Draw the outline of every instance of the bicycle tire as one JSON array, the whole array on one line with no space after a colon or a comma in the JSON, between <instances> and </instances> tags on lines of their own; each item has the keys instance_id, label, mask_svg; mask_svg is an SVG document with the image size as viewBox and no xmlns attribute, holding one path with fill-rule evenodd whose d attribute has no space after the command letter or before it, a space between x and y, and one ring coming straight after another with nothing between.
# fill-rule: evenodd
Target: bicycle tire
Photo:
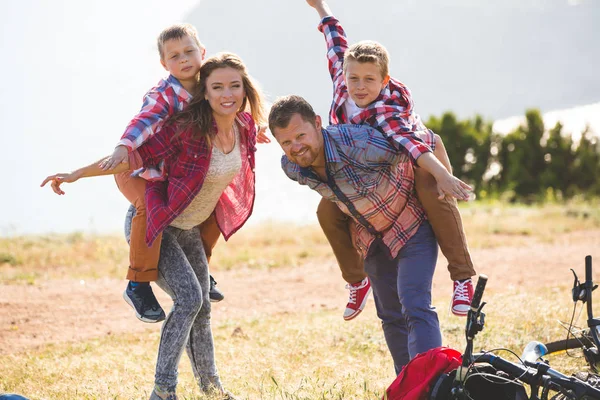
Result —
<instances>
[{"instance_id":1,"label":"bicycle tire","mask_svg":"<svg viewBox=\"0 0 600 400\"><path fill-rule=\"evenodd\" d=\"M593 346L593 341L588 330L582 336L578 337L572 337L568 339L564 339L545 343L545 345L548 351L547 354L551 354L563 351L585 347Z\"/></svg>"}]
</instances>

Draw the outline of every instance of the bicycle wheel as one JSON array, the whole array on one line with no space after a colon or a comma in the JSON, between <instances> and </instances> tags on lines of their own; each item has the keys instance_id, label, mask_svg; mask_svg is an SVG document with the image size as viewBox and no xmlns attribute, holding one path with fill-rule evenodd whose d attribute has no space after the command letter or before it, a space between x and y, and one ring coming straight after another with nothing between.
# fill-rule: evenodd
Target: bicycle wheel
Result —
<instances>
[{"instance_id":1,"label":"bicycle wheel","mask_svg":"<svg viewBox=\"0 0 600 400\"><path fill-rule=\"evenodd\" d=\"M571 337L568 339L564 339L550 342L545 344L549 354L567 350L593 346L593 341L590 334L589 330L586 330L582 332L580 336L575 337Z\"/></svg>"}]
</instances>

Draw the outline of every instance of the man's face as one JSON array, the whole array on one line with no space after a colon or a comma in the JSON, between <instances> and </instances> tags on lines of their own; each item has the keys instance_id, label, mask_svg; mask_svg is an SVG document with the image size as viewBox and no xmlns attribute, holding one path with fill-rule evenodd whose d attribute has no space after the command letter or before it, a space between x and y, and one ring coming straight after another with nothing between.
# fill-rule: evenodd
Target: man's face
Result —
<instances>
[{"instance_id":1,"label":"man's face","mask_svg":"<svg viewBox=\"0 0 600 400\"><path fill-rule=\"evenodd\" d=\"M302 167L319 166L324 166L324 152L323 137L321 131L321 118L316 116L314 123L303 120L300 114L294 114L286 128L275 128L274 136L284 151L288 159L292 162Z\"/></svg>"}]
</instances>

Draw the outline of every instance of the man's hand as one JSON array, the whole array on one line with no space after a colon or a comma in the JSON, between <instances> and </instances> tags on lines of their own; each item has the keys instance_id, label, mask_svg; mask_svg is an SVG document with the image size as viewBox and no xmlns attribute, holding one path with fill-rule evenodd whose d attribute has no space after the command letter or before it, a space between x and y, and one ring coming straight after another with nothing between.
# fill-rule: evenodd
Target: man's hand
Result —
<instances>
[{"instance_id":1,"label":"man's hand","mask_svg":"<svg viewBox=\"0 0 600 400\"><path fill-rule=\"evenodd\" d=\"M444 177L436 179L437 183L438 193L438 199L442 200L446 197L453 197L460 200L468 201L472 193L473 189L472 187L459 179L448 173Z\"/></svg>"},{"instance_id":2,"label":"man's hand","mask_svg":"<svg viewBox=\"0 0 600 400\"><path fill-rule=\"evenodd\" d=\"M59 187L63 183L71 183L76 181L80 178L80 174L76 171L71 173L60 173L53 175L49 176L44 180L40 186L43 187L47 183L51 181L51 187L54 192L59 195L63 195L66 193Z\"/></svg>"},{"instance_id":3,"label":"man's hand","mask_svg":"<svg viewBox=\"0 0 600 400\"><path fill-rule=\"evenodd\" d=\"M266 144L264 143L269 143L272 141L271 140L266 134L267 127L265 126L260 126L258 127L257 138L257 143Z\"/></svg>"},{"instance_id":4,"label":"man's hand","mask_svg":"<svg viewBox=\"0 0 600 400\"><path fill-rule=\"evenodd\" d=\"M105 171L112 170L120 164L127 160L128 160L128 148L123 145L118 145L114 150L113 154L109 157L101 161L98 166Z\"/></svg>"}]
</instances>

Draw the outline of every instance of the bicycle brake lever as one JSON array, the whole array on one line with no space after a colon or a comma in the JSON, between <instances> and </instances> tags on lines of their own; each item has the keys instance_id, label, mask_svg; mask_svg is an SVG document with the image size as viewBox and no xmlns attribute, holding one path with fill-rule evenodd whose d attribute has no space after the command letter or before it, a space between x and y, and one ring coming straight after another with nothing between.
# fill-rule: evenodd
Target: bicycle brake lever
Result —
<instances>
[{"instance_id":1,"label":"bicycle brake lever","mask_svg":"<svg viewBox=\"0 0 600 400\"><path fill-rule=\"evenodd\" d=\"M586 290L583 284L580 282L576 273L572 268L571 271L572 272L574 277L574 281L572 291L572 299L575 304L578 301L584 301L585 303Z\"/></svg>"}]
</instances>

